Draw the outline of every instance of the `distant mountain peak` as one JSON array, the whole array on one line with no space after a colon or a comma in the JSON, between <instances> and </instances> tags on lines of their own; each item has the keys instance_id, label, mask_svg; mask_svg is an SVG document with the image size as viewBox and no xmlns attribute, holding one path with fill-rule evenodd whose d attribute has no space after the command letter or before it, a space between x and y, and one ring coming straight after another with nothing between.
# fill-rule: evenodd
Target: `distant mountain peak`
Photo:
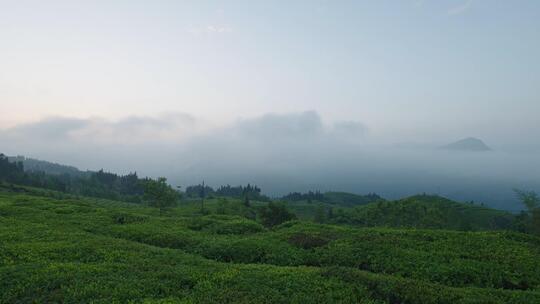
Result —
<instances>
[{"instance_id":1,"label":"distant mountain peak","mask_svg":"<svg viewBox=\"0 0 540 304\"><path fill-rule=\"evenodd\" d=\"M443 149L449 150L466 151L488 151L493 150L488 146L481 140L477 138L472 137L468 137L447 145L440 147Z\"/></svg>"}]
</instances>

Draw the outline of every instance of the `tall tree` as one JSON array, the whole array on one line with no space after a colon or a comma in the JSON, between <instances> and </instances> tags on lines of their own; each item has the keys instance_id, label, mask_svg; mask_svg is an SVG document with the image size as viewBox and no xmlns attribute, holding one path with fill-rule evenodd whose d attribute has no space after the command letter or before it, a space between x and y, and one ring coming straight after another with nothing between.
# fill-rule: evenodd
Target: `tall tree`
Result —
<instances>
[{"instance_id":1,"label":"tall tree","mask_svg":"<svg viewBox=\"0 0 540 304\"><path fill-rule=\"evenodd\" d=\"M526 191L517 189L513 189L518 197L527 208L529 213L531 216L531 230L533 233L540 234L540 198L536 192L532 191Z\"/></svg>"},{"instance_id":2,"label":"tall tree","mask_svg":"<svg viewBox=\"0 0 540 304\"><path fill-rule=\"evenodd\" d=\"M179 194L166 183L166 178L161 177L156 180L148 180L145 186L144 197L150 206L154 207L159 208L161 216L164 209L170 207L175 206L178 200Z\"/></svg>"}]
</instances>

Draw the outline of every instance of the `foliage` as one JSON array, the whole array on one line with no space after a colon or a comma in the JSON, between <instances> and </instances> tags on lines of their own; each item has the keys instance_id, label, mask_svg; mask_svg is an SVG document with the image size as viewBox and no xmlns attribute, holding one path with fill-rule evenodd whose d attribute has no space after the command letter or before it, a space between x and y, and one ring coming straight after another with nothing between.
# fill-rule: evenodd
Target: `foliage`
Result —
<instances>
[{"instance_id":1,"label":"foliage","mask_svg":"<svg viewBox=\"0 0 540 304\"><path fill-rule=\"evenodd\" d=\"M540 237L507 231L472 232L344 227L296 221L289 221L268 230L256 222L240 216L218 215L198 216L197 204L185 203L161 216L155 208L100 199L72 196L36 189L9 187L0 191L0 303L335 303L540 303ZM241 200L227 199L225 213L243 205ZM215 211L219 200L209 199L208 210Z\"/></svg>"},{"instance_id":2,"label":"foliage","mask_svg":"<svg viewBox=\"0 0 540 304\"><path fill-rule=\"evenodd\" d=\"M208 196L212 196L215 192L213 188L207 185L204 185L204 181L203 184L195 185L190 186L186 187L185 193L186 197L193 198L200 198Z\"/></svg>"},{"instance_id":3,"label":"foliage","mask_svg":"<svg viewBox=\"0 0 540 304\"><path fill-rule=\"evenodd\" d=\"M4 154L0 154L0 182L10 181L17 182L23 179L24 172L23 171L23 166L22 162L10 162L8 158Z\"/></svg>"},{"instance_id":4,"label":"foliage","mask_svg":"<svg viewBox=\"0 0 540 304\"><path fill-rule=\"evenodd\" d=\"M518 197L527 208L529 211L533 211L535 209L540 208L540 199L537 193L533 191L527 191L516 189L514 191Z\"/></svg>"},{"instance_id":5,"label":"foliage","mask_svg":"<svg viewBox=\"0 0 540 304\"><path fill-rule=\"evenodd\" d=\"M294 246L305 249L310 249L323 246L329 243L329 239L318 236L305 233L298 233L291 235L288 240L289 243Z\"/></svg>"},{"instance_id":6,"label":"foliage","mask_svg":"<svg viewBox=\"0 0 540 304\"><path fill-rule=\"evenodd\" d=\"M207 216L199 217L195 217L191 219L188 224L188 228L197 231L205 231L217 234L248 234L260 232L264 230L263 226L258 223L241 217L209 215Z\"/></svg>"},{"instance_id":7,"label":"foliage","mask_svg":"<svg viewBox=\"0 0 540 304\"><path fill-rule=\"evenodd\" d=\"M438 196L424 195L418 195L404 199L395 201L380 201L344 211L342 210L334 216L332 223L371 227L376 226L420 228L469 230L511 229L514 219L514 215L506 212L468 204L458 203Z\"/></svg>"},{"instance_id":8,"label":"foliage","mask_svg":"<svg viewBox=\"0 0 540 304\"><path fill-rule=\"evenodd\" d=\"M126 201L136 203L141 203L145 185L149 178L140 179L135 172L123 176L101 170L94 172L87 172L83 174L79 171L74 171L73 168L39 161L33 161L29 162L33 169L29 171L25 170L23 162L28 163L27 159L19 157L12 160L0 153L0 181L35 187L43 188L78 195L91 196L95 197ZM51 172L56 172L59 174L51 174L44 171L39 171L39 168Z\"/></svg>"},{"instance_id":9,"label":"foliage","mask_svg":"<svg viewBox=\"0 0 540 304\"><path fill-rule=\"evenodd\" d=\"M319 205L315 210L314 222L319 223L324 223L326 219L326 209L323 205Z\"/></svg>"},{"instance_id":10,"label":"foliage","mask_svg":"<svg viewBox=\"0 0 540 304\"><path fill-rule=\"evenodd\" d=\"M355 206L363 205L378 201L383 199L378 195L374 193L369 193L366 195L358 195L350 193L342 192L327 192L323 195L325 196L324 202L331 204L350 207Z\"/></svg>"},{"instance_id":11,"label":"foliage","mask_svg":"<svg viewBox=\"0 0 540 304\"><path fill-rule=\"evenodd\" d=\"M87 174L89 172L84 172L77 169L76 167L63 165L46 161L39 160L22 156L18 156L14 157L8 157L10 162L18 163L19 162L23 164L25 171L36 172L43 172L50 175L64 175L66 174L74 176L79 176L81 177Z\"/></svg>"},{"instance_id":12,"label":"foliage","mask_svg":"<svg viewBox=\"0 0 540 304\"><path fill-rule=\"evenodd\" d=\"M531 218L527 217L527 224L530 228L528 229L532 232L540 235L540 198L536 192L532 191L526 191L515 189L515 191L518 197L527 208Z\"/></svg>"},{"instance_id":13,"label":"foliage","mask_svg":"<svg viewBox=\"0 0 540 304\"><path fill-rule=\"evenodd\" d=\"M160 209L160 213L166 208L171 207L176 205L179 197L179 193L177 192L168 185L165 177L161 177L156 180L148 180L145 185L144 198L150 206Z\"/></svg>"},{"instance_id":14,"label":"foliage","mask_svg":"<svg viewBox=\"0 0 540 304\"><path fill-rule=\"evenodd\" d=\"M305 201L309 200L314 201L312 200L323 201L324 199L324 195L318 190L314 192L310 191L306 193L294 192L292 192L282 197L283 200L290 201Z\"/></svg>"},{"instance_id":15,"label":"foliage","mask_svg":"<svg viewBox=\"0 0 540 304\"><path fill-rule=\"evenodd\" d=\"M215 196L233 198L241 198L249 200L254 200L267 202L271 199L261 193L261 188L257 187L259 186L249 184L246 186L239 185L239 186L222 185L216 190L209 186L200 184L198 185L187 186L185 193L187 197L193 198L200 197L200 194L203 189L207 196Z\"/></svg>"},{"instance_id":16,"label":"foliage","mask_svg":"<svg viewBox=\"0 0 540 304\"><path fill-rule=\"evenodd\" d=\"M269 202L268 205L260 209L259 215L264 226L268 227L272 227L280 224L287 221L291 220L296 219L296 216L288 210L284 204Z\"/></svg>"},{"instance_id":17,"label":"foliage","mask_svg":"<svg viewBox=\"0 0 540 304\"><path fill-rule=\"evenodd\" d=\"M310 191L306 193L294 192L290 193L282 197L282 200L292 202L306 201L311 202L316 201L321 202L326 204L337 205L347 207L362 205L377 201L382 199L380 196L374 193L370 193L366 195L358 195L350 193L340 192L328 192L322 193L319 191Z\"/></svg>"}]
</instances>

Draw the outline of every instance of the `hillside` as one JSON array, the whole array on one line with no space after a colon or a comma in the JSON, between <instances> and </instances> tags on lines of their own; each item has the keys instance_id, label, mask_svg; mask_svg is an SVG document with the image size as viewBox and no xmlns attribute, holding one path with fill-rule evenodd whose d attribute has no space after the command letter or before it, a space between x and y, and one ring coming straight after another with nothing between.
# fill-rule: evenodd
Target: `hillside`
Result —
<instances>
[{"instance_id":1,"label":"hillside","mask_svg":"<svg viewBox=\"0 0 540 304\"><path fill-rule=\"evenodd\" d=\"M332 221L335 223L347 223L362 226L372 227L375 226L421 228L464 230L476 230L509 229L513 226L514 216L507 212L488 208L481 206L470 204L458 203L442 197L429 195L419 195L395 201L381 201L358 207L340 214Z\"/></svg>"},{"instance_id":2,"label":"hillside","mask_svg":"<svg viewBox=\"0 0 540 304\"><path fill-rule=\"evenodd\" d=\"M355 206L367 204L381 199L381 197L375 194L361 195L343 192L325 192L324 197L322 201L326 203L331 204L347 207Z\"/></svg>"},{"instance_id":3,"label":"hillside","mask_svg":"<svg viewBox=\"0 0 540 304\"><path fill-rule=\"evenodd\" d=\"M492 149L486 145L482 140L475 138L469 137L447 145L441 147L442 149L460 151L489 151Z\"/></svg>"},{"instance_id":4,"label":"hillside","mask_svg":"<svg viewBox=\"0 0 540 304\"><path fill-rule=\"evenodd\" d=\"M310 191L311 192L304 193L294 192L284 196L280 199L289 202L309 202L307 203L317 202L344 207L349 207L361 205L370 203L382 199L379 195L372 193L366 195L362 195L344 192L331 192L333 191L323 193Z\"/></svg>"},{"instance_id":5,"label":"hillside","mask_svg":"<svg viewBox=\"0 0 540 304\"><path fill-rule=\"evenodd\" d=\"M40 160L26 157L22 156L16 156L14 157L8 156L8 160L11 162L22 162L24 167L24 171L35 172L43 172L47 174L58 175L67 174L73 176L83 176L88 173L79 170L78 168L71 166L64 165L47 161Z\"/></svg>"},{"instance_id":6,"label":"hillside","mask_svg":"<svg viewBox=\"0 0 540 304\"><path fill-rule=\"evenodd\" d=\"M327 218L334 210L347 209L353 207L367 204L378 201L383 199L376 194L361 195L344 192L326 192L322 193L309 191L311 192L304 193L294 192L282 197L281 200L286 202L288 206L300 219L307 220L314 220L318 217ZM325 221L327 219L322 219L321 221Z\"/></svg>"},{"instance_id":7,"label":"hillside","mask_svg":"<svg viewBox=\"0 0 540 304\"><path fill-rule=\"evenodd\" d=\"M292 221L268 230L255 221L232 215L213 213L225 203L219 200L207 201L210 214L202 216L197 211L196 202L186 203L161 215L158 210L139 205L89 198L76 198L52 191L24 188L20 193L10 192L8 187L0 191L0 303L89 302L102 303L121 302L170 303L479 303L539 303L540 297L540 238L514 232L463 232L440 230L416 230L377 228L351 228ZM227 205L241 204L241 201L228 200Z\"/></svg>"}]
</instances>

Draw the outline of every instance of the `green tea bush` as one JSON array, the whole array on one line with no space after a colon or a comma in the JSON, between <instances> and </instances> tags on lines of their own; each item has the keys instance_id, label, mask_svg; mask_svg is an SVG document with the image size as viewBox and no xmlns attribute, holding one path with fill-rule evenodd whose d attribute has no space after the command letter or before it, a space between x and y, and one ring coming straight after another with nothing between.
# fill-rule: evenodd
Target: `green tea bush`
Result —
<instances>
[{"instance_id":1,"label":"green tea bush","mask_svg":"<svg viewBox=\"0 0 540 304\"><path fill-rule=\"evenodd\" d=\"M0 192L0 303L301 303L540 303L540 237L520 233L501 231L477 232L376 228L356 228L291 221L266 229L256 222L240 216L222 215L194 216L196 209L189 205L172 209L161 217L155 209L104 200L47 198L33 194Z\"/></svg>"},{"instance_id":2,"label":"green tea bush","mask_svg":"<svg viewBox=\"0 0 540 304\"><path fill-rule=\"evenodd\" d=\"M260 232L264 230L264 227L258 223L254 221L239 217L231 216L226 216L210 215L191 219L187 227L196 231L202 231L219 234L248 234Z\"/></svg>"},{"instance_id":3,"label":"green tea bush","mask_svg":"<svg viewBox=\"0 0 540 304\"><path fill-rule=\"evenodd\" d=\"M329 243L330 240L328 239L317 236L312 235L303 233L297 233L289 237L288 242L292 245L301 248L306 249L310 249L318 247L321 247Z\"/></svg>"},{"instance_id":4,"label":"green tea bush","mask_svg":"<svg viewBox=\"0 0 540 304\"><path fill-rule=\"evenodd\" d=\"M118 224L125 224L142 223L148 221L149 217L147 216L136 215L127 213L117 213L119 214L114 214L112 217L114 222Z\"/></svg>"}]
</instances>

